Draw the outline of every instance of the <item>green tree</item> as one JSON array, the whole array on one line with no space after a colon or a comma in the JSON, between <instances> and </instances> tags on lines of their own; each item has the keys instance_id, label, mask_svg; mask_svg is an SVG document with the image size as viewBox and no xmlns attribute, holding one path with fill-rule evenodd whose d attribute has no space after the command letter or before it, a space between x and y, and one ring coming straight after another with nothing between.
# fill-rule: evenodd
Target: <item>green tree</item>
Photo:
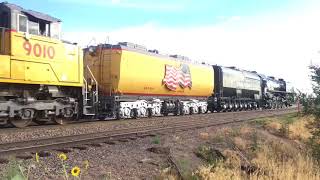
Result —
<instances>
[{"instance_id":1,"label":"green tree","mask_svg":"<svg viewBox=\"0 0 320 180\"><path fill-rule=\"evenodd\" d=\"M313 92L315 97L313 98L308 97L307 99L309 99L308 105L312 107L309 108L313 109L311 111L312 114L314 114L318 122L320 122L320 67L317 65L313 65L309 67L311 71L311 79L313 83L312 85L313 87Z\"/></svg>"},{"instance_id":2,"label":"green tree","mask_svg":"<svg viewBox=\"0 0 320 180\"><path fill-rule=\"evenodd\" d=\"M313 122L314 130L312 133L313 136L310 139L310 144L312 152L312 154L319 162L320 160L320 146L319 142L320 138L320 67L317 65L313 65L309 67L311 71L311 77L312 83L314 96L313 97L304 95L304 97L302 101L302 103L304 107L304 112L306 113L313 114L315 117L315 121Z\"/></svg>"}]
</instances>

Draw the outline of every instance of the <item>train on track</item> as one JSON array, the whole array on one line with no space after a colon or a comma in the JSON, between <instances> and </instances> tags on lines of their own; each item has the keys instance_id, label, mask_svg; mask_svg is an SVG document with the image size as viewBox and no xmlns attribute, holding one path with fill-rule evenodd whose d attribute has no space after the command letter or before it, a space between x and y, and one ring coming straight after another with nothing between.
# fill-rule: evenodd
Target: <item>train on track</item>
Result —
<instances>
[{"instance_id":1,"label":"train on track","mask_svg":"<svg viewBox=\"0 0 320 180\"><path fill-rule=\"evenodd\" d=\"M116 119L174 115L187 115L211 112L246 110L251 110L261 108L280 108L291 105L288 99L290 86L285 80L265 76L256 72L252 72L231 67L225 67L193 62L184 56L174 55L160 55L157 50L148 50L144 47L133 43L120 43L116 45L102 44L82 49L76 44L61 40L61 20L39 12L28 10L14 4L3 2L0 6L0 124L9 124L18 127L24 127L33 122L41 124L51 121L61 124L81 118L104 119L112 118Z\"/></svg>"}]
</instances>

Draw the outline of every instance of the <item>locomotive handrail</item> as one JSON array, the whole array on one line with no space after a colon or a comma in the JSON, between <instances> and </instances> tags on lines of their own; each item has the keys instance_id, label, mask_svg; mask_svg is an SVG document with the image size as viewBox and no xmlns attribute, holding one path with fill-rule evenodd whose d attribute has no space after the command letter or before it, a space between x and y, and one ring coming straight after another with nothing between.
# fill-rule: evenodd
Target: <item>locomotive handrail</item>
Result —
<instances>
[{"instance_id":1,"label":"locomotive handrail","mask_svg":"<svg viewBox=\"0 0 320 180\"><path fill-rule=\"evenodd\" d=\"M86 105L87 103L88 94L87 96L88 88L88 84L86 78L85 80L85 76L83 79L84 83L84 90L83 94L84 98L83 97L84 103L82 104Z\"/></svg>"},{"instance_id":2,"label":"locomotive handrail","mask_svg":"<svg viewBox=\"0 0 320 180\"><path fill-rule=\"evenodd\" d=\"M97 103L99 101L98 98L98 83L91 70L89 66L88 65L86 66L88 70L96 85L95 88L95 94L94 94L96 97L94 103Z\"/></svg>"}]
</instances>

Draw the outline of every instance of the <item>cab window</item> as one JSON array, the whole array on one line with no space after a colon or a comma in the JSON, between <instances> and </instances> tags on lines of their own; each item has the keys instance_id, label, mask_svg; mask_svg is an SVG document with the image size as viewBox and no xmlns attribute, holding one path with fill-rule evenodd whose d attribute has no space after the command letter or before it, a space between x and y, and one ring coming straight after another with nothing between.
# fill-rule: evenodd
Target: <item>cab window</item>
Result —
<instances>
[{"instance_id":1,"label":"cab window","mask_svg":"<svg viewBox=\"0 0 320 180\"><path fill-rule=\"evenodd\" d=\"M53 38L60 39L60 24L58 23L51 23L50 26L50 36Z\"/></svg>"},{"instance_id":2,"label":"cab window","mask_svg":"<svg viewBox=\"0 0 320 180\"><path fill-rule=\"evenodd\" d=\"M29 33L35 35L39 35L39 23L31 21L30 20L28 24L29 28Z\"/></svg>"},{"instance_id":3,"label":"cab window","mask_svg":"<svg viewBox=\"0 0 320 180\"><path fill-rule=\"evenodd\" d=\"M26 16L19 14L18 17L18 24L19 22L18 27L18 31L21 32L27 32L28 28L28 20Z\"/></svg>"},{"instance_id":4,"label":"cab window","mask_svg":"<svg viewBox=\"0 0 320 180\"><path fill-rule=\"evenodd\" d=\"M45 36L49 36L49 24L44 22L40 22L39 25L39 29L40 35Z\"/></svg>"}]
</instances>

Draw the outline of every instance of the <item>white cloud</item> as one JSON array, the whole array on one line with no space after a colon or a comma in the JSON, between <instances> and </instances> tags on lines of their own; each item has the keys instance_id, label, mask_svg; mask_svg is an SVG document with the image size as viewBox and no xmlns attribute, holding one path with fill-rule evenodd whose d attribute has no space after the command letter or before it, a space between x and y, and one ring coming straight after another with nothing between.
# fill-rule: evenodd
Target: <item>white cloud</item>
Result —
<instances>
[{"instance_id":1,"label":"white cloud","mask_svg":"<svg viewBox=\"0 0 320 180\"><path fill-rule=\"evenodd\" d=\"M223 23L216 25L188 28L176 28L164 27L151 23L136 27L132 27L120 29L108 32L66 32L64 38L78 42L85 47L94 36L98 42L106 42L108 35L110 38L110 42L114 43L122 41L128 41L147 46L150 49L157 49L165 53L174 54L180 54L188 56L199 61L206 61L215 64L219 64L229 66L237 66L244 69L253 70L270 75L284 78L292 82L295 86L304 91L311 90L308 66L309 66L312 59L320 59L319 49L320 51L320 12L310 10L304 13L283 15L279 14L266 16L248 17L236 17L227 18Z\"/></svg>"},{"instance_id":2,"label":"white cloud","mask_svg":"<svg viewBox=\"0 0 320 180\"><path fill-rule=\"evenodd\" d=\"M116 4L118 4L122 1L118 0L111 0L111 3Z\"/></svg>"},{"instance_id":3,"label":"white cloud","mask_svg":"<svg viewBox=\"0 0 320 180\"><path fill-rule=\"evenodd\" d=\"M157 2L145 0L51 0L49 1L61 2L59 3L78 5L88 5L101 6L116 7L134 9L138 9L148 11L176 11L183 10L185 7L185 2L177 1L169 1L161 2L159 1Z\"/></svg>"}]
</instances>

